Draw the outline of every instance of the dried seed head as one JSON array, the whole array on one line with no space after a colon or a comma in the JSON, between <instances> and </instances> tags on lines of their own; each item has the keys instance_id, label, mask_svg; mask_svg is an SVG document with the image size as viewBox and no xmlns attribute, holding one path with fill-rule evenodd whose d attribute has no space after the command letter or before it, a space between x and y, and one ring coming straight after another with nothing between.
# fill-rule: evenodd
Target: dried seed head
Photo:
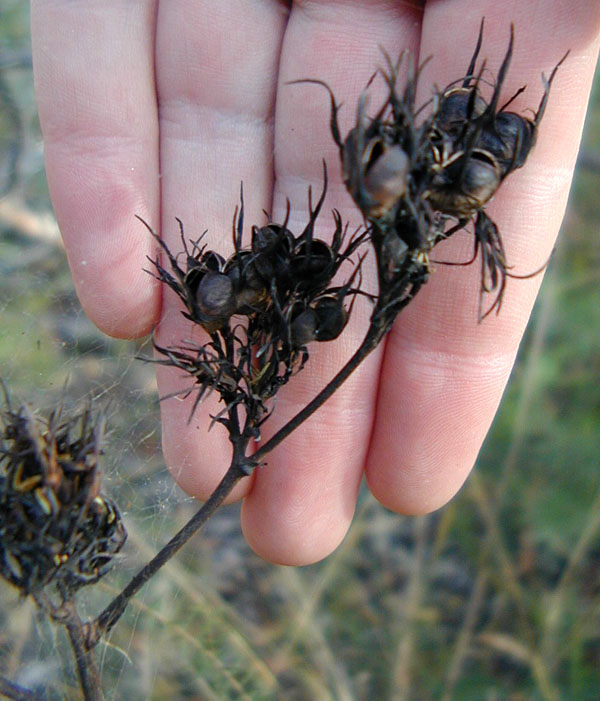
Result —
<instances>
[{"instance_id":1,"label":"dried seed head","mask_svg":"<svg viewBox=\"0 0 600 701\"><path fill-rule=\"evenodd\" d=\"M318 315L315 310L309 307L301 312L298 316L293 319L290 329L291 333L291 340L294 347L299 348L304 346L316 340L316 333L319 323Z\"/></svg>"},{"instance_id":2,"label":"dried seed head","mask_svg":"<svg viewBox=\"0 0 600 701\"><path fill-rule=\"evenodd\" d=\"M344 300L349 292L348 288L343 287L319 296L307 307L292 315L292 321L290 326L291 340L294 347L299 348L305 346L314 341L325 342L333 340L341 334L345 327L349 317L348 311L344 306Z\"/></svg>"},{"instance_id":3,"label":"dried seed head","mask_svg":"<svg viewBox=\"0 0 600 701\"><path fill-rule=\"evenodd\" d=\"M318 320L315 335L317 341L324 342L332 340L338 337L344 329L348 320L348 313L343 304L345 294L330 294L321 296L315 301L314 308Z\"/></svg>"},{"instance_id":4,"label":"dried seed head","mask_svg":"<svg viewBox=\"0 0 600 701\"><path fill-rule=\"evenodd\" d=\"M254 226L252 230L252 251L255 255L253 265L268 286L274 278L285 284L288 282L290 274L290 263L294 242L294 236L286 227L271 223L263 227Z\"/></svg>"},{"instance_id":5,"label":"dried seed head","mask_svg":"<svg viewBox=\"0 0 600 701\"><path fill-rule=\"evenodd\" d=\"M458 136L472 120L476 119L484 114L488 105L475 89L463 87L449 88L439 96L437 106L435 110L435 120L436 126L443 134Z\"/></svg>"},{"instance_id":6,"label":"dried seed head","mask_svg":"<svg viewBox=\"0 0 600 701\"><path fill-rule=\"evenodd\" d=\"M380 289L378 314L388 322L417 291L429 276L429 254L436 244L469 224L473 226L476 252L482 255L481 293L496 292L497 296L492 308L499 308L508 272L499 230L485 213L485 207L507 175L524 164L535 142L536 133L544 113L552 82L566 55L557 63L547 80L542 74L544 93L533 118L519 115L507 109L523 88L502 105L500 98L512 56L514 32L511 26L509 43L498 72L492 80L484 79L485 60L477 66L483 38L482 20L476 46L465 76L451 83L421 107L415 105L418 78L426 61L416 68L410 64L404 90L397 89L401 58L394 64L385 52L386 67L377 71L388 87L388 95L373 117L367 114L369 81L358 101L354 126L343 138L338 120L340 107L330 86L316 78L293 82L318 84L326 89L330 100L330 131L340 154L343 181L366 220L377 258ZM482 92L490 85L493 93L487 99Z\"/></svg>"},{"instance_id":7,"label":"dried seed head","mask_svg":"<svg viewBox=\"0 0 600 701\"><path fill-rule=\"evenodd\" d=\"M197 294L197 290L201 282L207 274L222 272L225 265L225 261L221 255L211 250L201 252L198 258L187 255L187 269L183 278L183 282L189 289L192 295Z\"/></svg>"},{"instance_id":8,"label":"dried seed head","mask_svg":"<svg viewBox=\"0 0 600 701\"><path fill-rule=\"evenodd\" d=\"M361 260L347 284L341 288L330 289L331 281L340 268L367 238L360 228L348 237L339 212L333 210L334 229L330 244L314 236L316 222L326 196L327 177L324 165L324 185L318 200L313 207L312 190L308 191L308 222L297 236L288 229L289 205L283 223L271 222L264 226L253 226L250 248L243 248L243 198L234 216L233 237L234 251L227 261L191 242L194 255L191 254L180 223L183 248L187 263L185 270L178 264L182 254L174 256L164 242L159 242L170 263L170 270L153 261L159 280L173 289L186 306L185 316L211 333L210 340L201 345L189 344L166 348L153 344L163 357L155 362L180 369L190 377L192 384L181 391L182 395L196 393L190 419L201 400L213 391L217 393L225 408L212 419L227 427L233 426L231 415L239 405L245 407L245 433L252 436L271 411L267 403L289 379L303 368L308 356L307 346L310 342L332 340L340 334L346 323L349 311L344 308L344 297L357 294L350 284L360 269ZM232 318L241 315L243 320Z\"/></svg>"},{"instance_id":9,"label":"dried seed head","mask_svg":"<svg viewBox=\"0 0 600 701\"><path fill-rule=\"evenodd\" d=\"M349 132L341 150L342 162L342 177L350 194L367 219L377 219L389 215L405 193L410 165L409 158L401 146L389 141L389 136L385 139L378 133L382 130L379 125L374 124L365 131L364 125L357 126Z\"/></svg>"},{"instance_id":10,"label":"dried seed head","mask_svg":"<svg viewBox=\"0 0 600 701\"><path fill-rule=\"evenodd\" d=\"M483 131L478 141L478 145L492 154L501 165L503 177L513 170L522 167L534 145L537 129L536 124L531 120L512 112L501 112L496 115L494 128Z\"/></svg>"},{"instance_id":11,"label":"dried seed head","mask_svg":"<svg viewBox=\"0 0 600 701\"><path fill-rule=\"evenodd\" d=\"M14 413L9 407L4 411L0 447L0 575L27 594L38 591L52 583L63 589L74 590L85 584L97 581L108 571L115 555L125 542L126 532L115 504L100 494L98 464L103 423L93 419L88 408L76 416L63 416L60 408L45 421L24 406Z\"/></svg>"}]
</instances>

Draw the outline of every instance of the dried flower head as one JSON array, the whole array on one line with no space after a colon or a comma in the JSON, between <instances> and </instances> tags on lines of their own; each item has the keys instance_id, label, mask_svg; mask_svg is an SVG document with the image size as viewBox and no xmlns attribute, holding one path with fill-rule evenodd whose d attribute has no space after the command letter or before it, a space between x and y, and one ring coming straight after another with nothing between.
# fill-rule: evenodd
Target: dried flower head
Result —
<instances>
[{"instance_id":1,"label":"dried flower head","mask_svg":"<svg viewBox=\"0 0 600 701\"><path fill-rule=\"evenodd\" d=\"M93 418L89 406L76 415L64 415L61 406L46 419L34 413L24 404L16 411L11 410L7 397L0 433L0 574L24 593L37 593L51 583L62 591L72 591L84 585L98 581L110 568L114 557L125 542L126 532L115 504L101 494L98 460L105 422Z\"/></svg>"},{"instance_id":2,"label":"dried flower head","mask_svg":"<svg viewBox=\"0 0 600 701\"><path fill-rule=\"evenodd\" d=\"M500 106L500 95L512 56L513 42L512 25L508 48L496 78L491 81L492 94L488 101L481 90L491 82L484 79L485 60L476 72L483 35L482 20L476 47L465 76L449 85L420 107L415 106L416 87L423 64L416 69L410 64L404 90L398 91L397 80L404 53L394 65L385 53L386 67L378 71L388 87L388 95L374 117L369 117L366 112L371 78L359 99L355 125L343 139L338 124L339 106L330 87L319 79L294 81L320 84L328 90L331 103L330 125L333 138L339 149L343 178L348 190L368 223L378 260L381 290L388 310L400 310L407 293L412 296L427 278L429 271L429 253L436 244L472 222L475 246L473 261L481 251L481 274L480 305L485 293L496 293L495 300L485 314L480 310L480 318L500 308L507 277L528 277L509 274L500 231L485 212L485 206L508 175L524 164L535 142L537 131L547 103L551 84L565 55L546 80L543 75L544 94L532 118L507 110L522 89Z\"/></svg>"},{"instance_id":3,"label":"dried flower head","mask_svg":"<svg viewBox=\"0 0 600 701\"><path fill-rule=\"evenodd\" d=\"M544 91L537 110L532 112L533 117L523 116L507 109L525 88L521 88L502 105L499 104L501 92L512 56L515 33L511 24L509 44L496 78L492 83L492 94L488 101L482 96L482 88L488 81L484 80L485 60L476 73L476 68L483 37L484 22L482 20L476 46L465 77L451 84L436 96L431 132L433 160L429 200L436 210L455 219L457 224L446 232L446 237L474 220L474 261L481 250L481 299L486 292L497 292L494 301L482 317L500 309L507 277L524 278L537 274L518 276L509 272L501 236L496 225L484 211L485 206L508 175L523 166L536 141L537 131L545 110L551 86L559 67L569 54L564 55L553 69L548 80L542 75Z\"/></svg>"},{"instance_id":4,"label":"dried flower head","mask_svg":"<svg viewBox=\"0 0 600 701\"><path fill-rule=\"evenodd\" d=\"M194 385L184 392L197 391L192 413L206 393L217 391L225 407L215 419L232 431L231 411L240 405L246 409L246 433L256 438L258 428L270 413L266 404L291 377L303 368L308 356L308 343L330 341L339 336L345 327L350 309L357 291L353 283L360 270L360 262L345 285L333 286L333 279L342 264L347 261L366 238L358 232L349 237L338 212L333 210L334 229L330 244L314 236L315 225L326 195L327 175L325 169L323 190L314 208L310 187L308 194L309 219L303 230L297 236L288 227L290 211L288 205L283 223L270 222L264 226L253 226L250 246L244 247L242 242L244 211L243 196L234 216L233 229L234 252L227 260L196 242L187 242L181 229L185 265L179 263L181 256L174 256L164 242L148 227L165 253L171 270L165 268L158 259L151 261L156 271L153 275L173 289L185 305L184 316L203 327L210 335L210 340L202 345L188 344L173 348L154 347L164 356L158 363L179 368L194 379Z\"/></svg>"}]
</instances>

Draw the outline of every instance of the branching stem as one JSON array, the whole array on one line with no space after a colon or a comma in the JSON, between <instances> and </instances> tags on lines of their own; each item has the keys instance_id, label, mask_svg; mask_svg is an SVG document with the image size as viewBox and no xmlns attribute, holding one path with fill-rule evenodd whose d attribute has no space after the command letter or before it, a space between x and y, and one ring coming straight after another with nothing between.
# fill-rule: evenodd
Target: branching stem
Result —
<instances>
[{"instance_id":1,"label":"branching stem","mask_svg":"<svg viewBox=\"0 0 600 701\"><path fill-rule=\"evenodd\" d=\"M76 610L75 602L66 602L61 608L64 612L65 616L62 622L67 631L73 652L79 678L80 685L85 701L103 701L104 697L101 687L98 667L94 651L87 648L84 636L84 626Z\"/></svg>"},{"instance_id":2,"label":"branching stem","mask_svg":"<svg viewBox=\"0 0 600 701\"><path fill-rule=\"evenodd\" d=\"M300 411L252 455L252 460L257 463L278 445L316 411L321 407L328 398L332 396L361 363L377 346L385 332L372 324L358 349L346 364L324 388Z\"/></svg>"},{"instance_id":3,"label":"branching stem","mask_svg":"<svg viewBox=\"0 0 600 701\"><path fill-rule=\"evenodd\" d=\"M244 456L249 439L241 435L238 440L232 440L234 447L234 453L231 464L221 481L209 498L193 517L188 522L133 578L125 588L104 610L96 619L86 625L86 649L91 649L99 642L100 638L114 626L124 612L130 600L151 578L204 524L214 513L242 478L249 475L263 458L324 404L327 399L342 385L360 364L377 346L387 331L387 326L372 322L362 343L347 363L323 389L296 415L250 457Z\"/></svg>"},{"instance_id":4,"label":"branching stem","mask_svg":"<svg viewBox=\"0 0 600 701\"><path fill-rule=\"evenodd\" d=\"M235 450L232 463L219 484L209 498L198 511L164 547L137 573L123 590L104 610L96 619L86 625L86 649L92 649L98 642L101 636L110 630L116 623L123 613L130 600L151 578L204 524L223 502L240 479L248 475L248 470L245 466L245 458L240 459L237 454Z\"/></svg>"},{"instance_id":5,"label":"branching stem","mask_svg":"<svg viewBox=\"0 0 600 701\"><path fill-rule=\"evenodd\" d=\"M372 325L360 346L352 357L325 388L300 412L284 426L252 456L248 458L244 455L249 440L242 436L234 443L234 453L231 464L221 481L209 498L192 518L182 528L132 579L129 583L98 616L95 620L85 625L85 646L89 651L99 642L100 638L112 628L123 614L130 600L154 575L204 524L213 514L242 478L249 475L260 459L280 443L304 421L316 411L343 383L380 341L383 333Z\"/></svg>"}]
</instances>

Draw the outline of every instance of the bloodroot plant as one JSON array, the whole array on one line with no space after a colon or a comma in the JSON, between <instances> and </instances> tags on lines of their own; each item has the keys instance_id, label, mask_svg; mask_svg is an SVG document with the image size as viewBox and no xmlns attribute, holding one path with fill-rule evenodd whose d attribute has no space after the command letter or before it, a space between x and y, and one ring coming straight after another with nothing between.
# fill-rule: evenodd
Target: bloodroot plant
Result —
<instances>
[{"instance_id":1,"label":"bloodroot plant","mask_svg":"<svg viewBox=\"0 0 600 701\"><path fill-rule=\"evenodd\" d=\"M331 133L340 151L343 180L365 218L365 230L349 236L338 212L333 212L334 228L331 245L314 236L315 224L323 204L327 186L326 171L322 194L314 209L309 189L309 221L298 235L288 229L289 207L283 223L252 227L250 246L243 247L243 198L233 226L234 253L227 259L197 242L187 242L181 226L182 253L174 255L156 233L149 229L168 259L168 268L158 259L152 262L155 276L175 292L184 305L183 316L206 330L210 339L202 346L156 347L161 357L156 362L180 369L193 382L186 392L198 392L192 411L208 392L217 391L224 409L212 419L226 427L233 446L232 463L214 492L189 522L88 628L90 647L118 620L128 601L165 561L205 522L241 478L252 473L274 447L278 445L330 397L382 340L400 311L412 300L431 274L430 253L437 244L474 220L475 252L483 251L481 292L497 292L493 307L498 311L508 272L499 232L483 209L506 176L524 163L533 143L559 63L545 83L545 94L532 120L506 110L512 99L499 108L499 95L512 54L513 32L489 102L482 95L484 65L474 74L484 32L482 23L476 48L466 74L419 107L415 105L416 84L423 66L411 69L403 91L396 87L402 58L380 71L389 93L374 118L365 114L370 81L358 102L356 124L342 140L337 118L339 107L329 86L317 79L296 80L325 86L331 99ZM376 255L379 288L377 296L366 295L374 303L369 326L356 352L331 380L300 412L250 455L246 450L271 412L275 393L307 364L309 342L334 340L342 332L360 289L362 254L343 286L333 286L332 279L341 267L366 242ZM243 407L243 425L238 410Z\"/></svg>"},{"instance_id":2,"label":"bloodroot plant","mask_svg":"<svg viewBox=\"0 0 600 701\"><path fill-rule=\"evenodd\" d=\"M508 174L523 165L534 143L553 79L564 56L544 83L544 95L533 119L506 110L515 96L498 108L501 89L512 57L513 33L497 77L491 82L483 78L485 62L475 74L483 33L483 21L468 72L418 108L414 102L421 68L411 68L403 91L397 90L398 74L403 56L394 65L386 54L387 68L380 71L389 93L374 118L366 115L369 82L359 100L355 127L342 139L337 119L339 108L331 88L318 79L301 79L294 83L316 83L328 89L331 103L330 129L341 156L342 178L364 217L366 229L347 238L338 212L333 213L335 228L331 245L314 237L314 227L326 194L327 176L320 199L313 210L309 189L309 220L303 232L295 236L287 227L290 207L283 223L252 227L251 246L242 247L243 199L233 227L234 252L228 260L197 242L187 243L181 230L184 266L150 228L169 261L170 270L154 260L155 276L174 291L185 305L184 316L207 331L211 339L200 347L157 348L163 363L180 369L193 379L197 398L191 413L208 391L217 391L225 409L213 419L226 427L234 447L232 463L218 487L198 513L186 533L200 526L243 476L250 475L268 453L323 404L381 341L399 313L414 297L430 275L430 253L437 244L474 221L475 253L482 252L481 294L497 292L491 309L499 310L508 271L499 231L483 209ZM379 291L374 299L370 323L363 340L346 365L297 415L251 455L245 453L250 440L259 437L259 428L270 412L266 403L307 362L309 342L334 340L343 330L360 286L360 259L344 286L332 287L332 279L339 268L366 240L373 249L377 263ZM116 608L100 618L101 627L119 616ZM493 90L489 102L482 96L481 87L490 85ZM237 408L245 407L245 422L241 428ZM178 536L171 542L180 548Z\"/></svg>"}]
</instances>

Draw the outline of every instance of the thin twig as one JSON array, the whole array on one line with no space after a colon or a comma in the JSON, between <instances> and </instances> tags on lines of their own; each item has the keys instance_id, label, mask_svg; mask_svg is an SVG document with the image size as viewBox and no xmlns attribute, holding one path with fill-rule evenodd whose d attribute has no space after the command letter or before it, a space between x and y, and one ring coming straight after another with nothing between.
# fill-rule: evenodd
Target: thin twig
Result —
<instances>
[{"instance_id":1,"label":"thin twig","mask_svg":"<svg viewBox=\"0 0 600 701\"><path fill-rule=\"evenodd\" d=\"M545 608L545 614L542 627L541 654L547 665L550 669L554 669L558 663L557 649L565 643L559 629L564 616L564 610L571 586L590 548L594 543L600 529L600 490L588 511L588 519L577 541L572 548L560 578Z\"/></svg>"},{"instance_id":2,"label":"thin twig","mask_svg":"<svg viewBox=\"0 0 600 701\"><path fill-rule=\"evenodd\" d=\"M416 517L414 524L415 532L415 551L410 576L402 605L402 635L398 642L391 677L393 685L389 695L389 699L406 699L411 697L412 674L415 663L414 659L416 630L415 619L424 596L424 591L426 586L425 577L426 537L429 520L427 516Z\"/></svg>"},{"instance_id":3,"label":"thin twig","mask_svg":"<svg viewBox=\"0 0 600 701\"><path fill-rule=\"evenodd\" d=\"M346 364L324 388L299 412L252 455L252 459L256 464L278 445L324 404L327 399L332 396L361 363L377 346L384 334L379 328L371 325L362 343L355 353Z\"/></svg>"},{"instance_id":4,"label":"thin twig","mask_svg":"<svg viewBox=\"0 0 600 701\"><path fill-rule=\"evenodd\" d=\"M84 626L76 610L74 602L67 602L60 608L66 613L65 618L61 621L66 628L72 648L82 691L86 701L103 701L104 697L101 687L99 673L94 651L86 649L86 642L84 636Z\"/></svg>"},{"instance_id":5,"label":"thin twig","mask_svg":"<svg viewBox=\"0 0 600 701\"><path fill-rule=\"evenodd\" d=\"M86 645L89 650L97 644L101 636L110 630L117 622L125 610L129 601L170 558L193 536L218 508L233 489L240 479L248 475L247 471L234 455L234 460L219 484L209 498L193 517L180 530L132 579L119 595L112 601L96 619L86 625Z\"/></svg>"},{"instance_id":6,"label":"thin twig","mask_svg":"<svg viewBox=\"0 0 600 701\"><path fill-rule=\"evenodd\" d=\"M42 696L32 691L14 683L0 675L0 696L5 697L14 701L42 701Z\"/></svg>"},{"instance_id":7,"label":"thin twig","mask_svg":"<svg viewBox=\"0 0 600 701\"><path fill-rule=\"evenodd\" d=\"M281 575L287 588L293 595L287 603L288 609L293 609L293 615L285 627L291 636L284 645L277 647L277 659L284 663L294 657L293 649L301 634L301 644L306 650L305 654L310 660L322 685L318 694L316 686L311 689L317 698L328 698L327 690L331 692L331 698L343 700L354 700L353 684L346 661L335 652L327 636L327 622L325 618L313 615L309 625L307 620L311 615L311 610L316 602L307 582L295 568L283 568ZM295 623L298 618L303 630L299 631L295 628ZM300 616L296 615L299 608Z\"/></svg>"},{"instance_id":8,"label":"thin twig","mask_svg":"<svg viewBox=\"0 0 600 701\"><path fill-rule=\"evenodd\" d=\"M113 627L125 611L129 601L149 580L204 524L213 514L241 479L249 474L253 466L284 439L322 405L350 375L368 354L377 346L383 335L381 330L372 325L366 335L361 345L352 357L325 388L302 410L282 428L250 458L245 457L246 440L243 444L234 444L234 455L231 465L217 487L202 507L158 553L155 557L142 568L122 591L100 614L97 618L86 625L86 645L89 650L98 643L101 637Z\"/></svg>"},{"instance_id":9,"label":"thin twig","mask_svg":"<svg viewBox=\"0 0 600 701\"><path fill-rule=\"evenodd\" d=\"M498 517L490 502L487 492L479 475L474 472L469 481L469 486L474 500L487 530L487 537L493 553L499 564L507 591L511 596L516 606L523 635L527 642L521 646L529 651L528 662L534 679L542 696L548 701L554 701L559 698L557 692L552 683L551 674L540 654L536 650L536 643L532 620L526 605L525 592L520 582L500 528Z\"/></svg>"},{"instance_id":10,"label":"thin twig","mask_svg":"<svg viewBox=\"0 0 600 701\"><path fill-rule=\"evenodd\" d=\"M81 688L85 701L103 701L104 697L101 689L99 672L94 652L88 649L86 643L86 626L81 619L77 611L73 594L64 588L61 592L62 600L61 604L55 604L46 592L33 593L32 597L40 609L46 613L54 622L65 627L71 644Z\"/></svg>"},{"instance_id":11,"label":"thin twig","mask_svg":"<svg viewBox=\"0 0 600 701\"><path fill-rule=\"evenodd\" d=\"M459 681L464 664L468 657L473 644L474 632L482 606L485 600L485 595L488 584L489 574L486 569L480 569L471 591L467 607L460 631L457 636L452 656L447 670L442 701L451 701L456 685Z\"/></svg>"}]
</instances>

